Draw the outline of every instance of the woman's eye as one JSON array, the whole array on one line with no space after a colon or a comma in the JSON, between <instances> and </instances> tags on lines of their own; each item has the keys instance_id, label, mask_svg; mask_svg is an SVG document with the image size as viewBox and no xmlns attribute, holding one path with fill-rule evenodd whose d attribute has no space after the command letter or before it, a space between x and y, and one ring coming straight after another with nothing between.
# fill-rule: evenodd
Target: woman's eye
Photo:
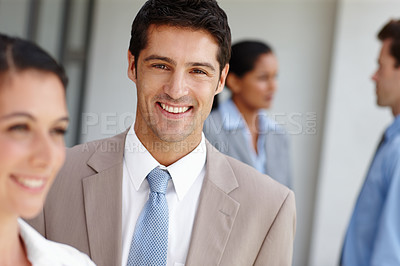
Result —
<instances>
[{"instance_id":1,"label":"woman's eye","mask_svg":"<svg viewBox=\"0 0 400 266\"><path fill-rule=\"evenodd\" d=\"M276 80L278 76L277 74L275 75L267 75L259 76L258 79L262 81Z\"/></svg>"},{"instance_id":2,"label":"woman's eye","mask_svg":"<svg viewBox=\"0 0 400 266\"><path fill-rule=\"evenodd\" d=\"M66 134L67 130L64 128L55 128L51 130L51 133L58 136L63 136Z\"/></svg>"},{"instance_id":3,"label":"woman's eye","mask_svg":"<svg viewBox=\"0 0 400 266\"><path fill-rule=\"evenodd\" d=\"M16 124L18 125L14 125L10 127L9 127L8 131L13 132L25 132L29 130L29 126L25 124Z\"/></svg>"}]
</instances>

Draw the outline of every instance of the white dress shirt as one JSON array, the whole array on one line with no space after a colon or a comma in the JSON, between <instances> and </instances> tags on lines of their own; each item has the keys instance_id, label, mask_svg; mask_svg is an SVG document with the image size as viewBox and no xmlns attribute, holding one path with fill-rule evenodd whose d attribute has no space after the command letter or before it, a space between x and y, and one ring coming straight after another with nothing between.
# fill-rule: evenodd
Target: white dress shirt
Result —
<instances>
[{"instance_id":1,"label":"white dress shirt","mask_svg":"<svg viewBox=\"0 0 400 266\"><path fill-rule=\"evenodd\" d=\"M139 140L136 135L132 126L128 133L125 144L123 168L122 195L122 266L126 266L128 256L136 222L144 206L148 199L150 189L146 177L154 168L158 166L162 169L167 169L173 179L169 181L166 195L169 211L169 222L168 245L167 266L181 266L185 263L189 247L194 220L198 204L199 196L205 174L206 148L204 135L202 135L201 143L190 153L173 164L167 167L159 164L146 149Z\"/></svg>"},{"instance_id":2,"label":"white dress shirt","mask_svg":"<svg viewBox=\"0 0 400 266\"><path fill-rule=\"evenodd\" d=\"M20 234L25 246L27 254L28 259L33 266L95 266L95 264L91 261L87 255L70 246L63 244L54 242L46 239L25 222L21 219L18 219Z\"/></svg>"}]
</instances>

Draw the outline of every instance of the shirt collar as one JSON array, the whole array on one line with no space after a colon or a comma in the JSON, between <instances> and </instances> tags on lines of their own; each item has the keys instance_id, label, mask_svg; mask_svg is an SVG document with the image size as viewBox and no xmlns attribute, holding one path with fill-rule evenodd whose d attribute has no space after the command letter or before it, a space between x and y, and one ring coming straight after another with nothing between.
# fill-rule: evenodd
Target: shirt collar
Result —
<instances>
[{"instance_id":1,"label":"shirt collar","mask_svg":"<svg viewBox=\"0 0 400 266\"><path fill-rule=\"evenodd\" d=\"M20 235L23 240L26 250L28 259L32 262L38 262L45 259L48 263L52 262L52 258L53 254L52 250L48 249L50 248L47 243L41 235L32 228L24 221L20 218L18 218L19 230Z\"/></svg>"},{"instance_id":2,"label":"shirt collar","mask_svg":"<svg viewBox=\"0 0 400 266\"><path fill-rule=\"evenodd\" d=\"M400 115L397 115L395 118L394 122L386 129L385 134L385 140L389 140L390 139L394 136L400 133Z\"/></svg>"},{"instance_id":3,"label":"shirt collar","mask_svg":"<svg viewBox=\"0 0 400 266\"><path fill-rule=\"evenodd\" d=\"M157 167L168 170L171 176L174 187L179 200L182 200L199 175L203 170L206 160L206 147L204 134L202 132L202 138L200 143L194 150L184 157L167 167L162 165L150 154L137 137L132 125L128 133L125 144L124 158L128 170L128 174L131 179L136 190L138 190L150 171Z\"/></svg>"}]
</instances>

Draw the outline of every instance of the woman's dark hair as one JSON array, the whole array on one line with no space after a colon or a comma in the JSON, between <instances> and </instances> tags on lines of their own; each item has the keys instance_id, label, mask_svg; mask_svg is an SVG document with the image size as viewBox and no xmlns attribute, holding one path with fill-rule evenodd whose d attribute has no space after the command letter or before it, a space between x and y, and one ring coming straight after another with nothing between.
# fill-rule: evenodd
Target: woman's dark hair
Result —
<instances>
[{"instance_id":1,"label":"woman's dark hair","mask_svg":"<svg viewBox=\"0 0 400 266\"><path fill-rule=\"evenodd\" d=\"M32 69L53 73L59 78L65 89L67 86L68 80L63 67L54 60L48 53L32 42L15 37L11 37L0 33L0 75L2 75L9 71L22 71Z\"/></svg>"},{"instance_id":2,"label":"woman's dark hair","mask_svg":"<svg viewBox=\"0 0 400 266\"><path fill-rule=\"evenodd\" d=\"M231 58L229 63L230 67L229 72L234 74L239 77L241 77L254 68L256 62L260 55L265 54L271 53L273 52L271 47L265 43L258 41L253 41L247 40L249 41L243 41L236 43L232 46Z\"/></svg>"},{"instance_id":3,"label":"woman's dark hair","mask_svg":"<svg viewBox=\"0 0 400 266\"><path fill-rule=\"evenodd\" d=\"M381 30L378 34L378 36L379 40L383 41L387 39L391 39L392 40L390 50L390 54L395 58L396 62L395 67L399 67L400 65L400 20L390 20Z\"/></svg>"},{"instance_id":4,"label":"woman's dark hair","mask_svg":"<svg viewBox=\"0 0 400 266\"><path fill-rule=\"evenodd\" d=\"M135 65L140 53L146 47L148 39L148 28L152 25L164 25L187 28L198 30L204 30L212 35L218 44L219 48L217 58L220 65L220 73L229 61L230 56L231 34L227 19L227 15L219 6L215 0L148 0L142 7L136 16L132 24L129 50L135 59Z\"/></svg>"}]
</instances>

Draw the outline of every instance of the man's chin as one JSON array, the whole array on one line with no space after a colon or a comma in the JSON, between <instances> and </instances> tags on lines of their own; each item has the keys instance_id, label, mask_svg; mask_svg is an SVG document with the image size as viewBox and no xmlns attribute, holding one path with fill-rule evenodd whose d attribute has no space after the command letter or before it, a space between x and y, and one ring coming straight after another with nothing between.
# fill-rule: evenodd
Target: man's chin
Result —
<instances>
[{"instance_id":1,"label":"man's chin","mask_svg":"<svg viewBox=\"0 0 400 266\"><path fill-rule=\"evenodd\" d=\"M181 142L185 140L188 136L188 134L176 133L176 132L174 133L168 133L158 134L159 139L162 141L166 143L170 143L171 144Z\"/></svg>"}]
</instances>

